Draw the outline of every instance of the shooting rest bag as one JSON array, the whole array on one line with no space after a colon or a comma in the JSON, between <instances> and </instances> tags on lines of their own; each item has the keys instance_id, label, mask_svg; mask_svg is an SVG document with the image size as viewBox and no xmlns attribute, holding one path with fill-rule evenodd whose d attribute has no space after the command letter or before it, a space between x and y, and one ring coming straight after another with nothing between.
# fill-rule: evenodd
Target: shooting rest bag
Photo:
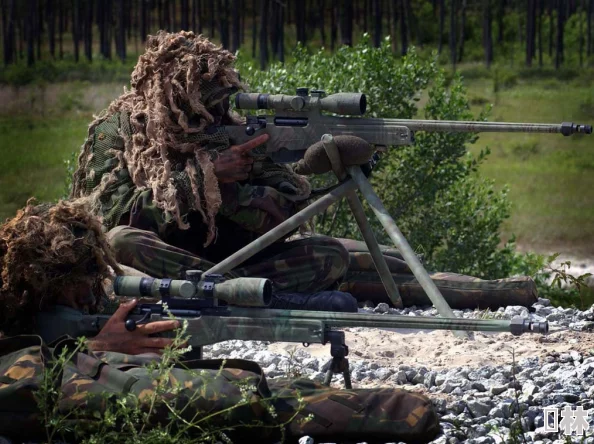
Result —
<instances>
[{"instance_id":1,"label":"shooting rest bag","mask_svg":"<svg viewBox=\"0 0 594 444\"><path fill-rule=\"evenodd\" d=\"M375 151L374 147L364 140L355 136L340 135L333 138L336 144L339 152L342 163L345 166L362 165L368 162ZM320 141L309 147L306 151L303 158L295 165L294 169L295 173L302 175L321 174L332 171L331 162L327 155L322 142Z\"/></svg>"},{"instance_id":2,"label":"shooting rest bag","mask_svg":"<svg viewBox=\"0 0 594 444\"><path fill-rule=\"evenodd\" d=\"M185 408L182 418L195 421L209 414L212 421L199 423L206 429L231 427L227 434L235 442L277 442L281 436L277 424L293 418L286 428L288 442L296 442L299 437L306 435L335 442L345 439L355 442L428 442L439 432L439 421L430 400L423 395L398 389L366 389L342 390L326 387L309 380L274 380L269 385L259 365L250 361L230 359L187 361L171 370L167 385L180 383L178 393L166 394L169 404L179 411ZM101 353L87 354L78 352L49 378L49 387L55 389L56 396L50 399L49 412L53 420L60 416L67 434L56 433L54 440L77 442L83 437L71 434L76 425L96 430L108 411L127 395L135 395L144 411L148 410L155 385L155 375L144 366L160 357L149 354L135 356L116 353ZM36 394L43 383L44 370L50 369L62 350L74 351L75 341L65 338L48 347L38 336L18 336L0 340L0 435L21 442L31 440L46 440L50 429L45 429ZM169 409L158 403L153 406L150 427L162 427L171 422ZM305 407L294 418L299 392ZM276 414L263 407L260 400L270 400ZM313 419L303 424L302 419L310 415ZM250 401L238 406L245 399Z\"/></svg>"}]
</instances>

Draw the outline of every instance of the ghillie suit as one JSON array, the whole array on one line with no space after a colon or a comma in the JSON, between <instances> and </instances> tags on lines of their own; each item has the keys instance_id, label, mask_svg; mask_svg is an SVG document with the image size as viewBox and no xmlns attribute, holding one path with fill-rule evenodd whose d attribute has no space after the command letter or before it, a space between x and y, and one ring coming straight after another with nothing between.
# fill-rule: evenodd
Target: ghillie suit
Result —
<instances>
[{"instance_id":1,"label":"ghillie suit","mask_svg":"<svg viewBox=\"0 0 594 444\"><path fill-rule=\"evenodd\" d=\"M102 229L100 221L91 214L87 200L81 200L70 202L61 201L54 205L47 204L35 205L34 200L29 200L25 208L18 211L16 216L0 226L0 331L9 336L14 330L23 333L32 331L34 314L55 304L58 298L63 297L63 288L75 287L83 281L90 282L95 300L88 300L91 309L96 309L104 294L102 282L111 274L109 266L118 273L121 273Z\"/></svg>"},{"instance_id":2,"label":"ghillie suit","mask_svg":"<svg viewBox=\"0 0 594 444\"><path fill-rule=\"evenodd\" d=\"M306 434L323 441L342 441L346 440L428 442L440 431L438 417L429 399L421 394L388 388L337 390L305 379L268 381L257 363L237 359L166 362L164 372L157 371L155 365L162 362L162 356L147 353L138 356L109 352L83 352L73 339L63 337L50 345L30 332L36 313L61 301L60 296L77 290L80 279L99 284L112 267L119 273L102 232L99 220L90 214L85 200L36 206L31 202L12 219L0 228L0 246L2 255L1 328L11 337L0 337L0 442L4 436L17 442L44 441L79 442L93 434L103 442L139 441L151 430L170 432L182 442L202 442L222 438L212 430L222 431L235 442L254 441L265 443L279 442L282 430L291 443ZM25 290L30 297L21 297Z\"/></svg>"},{"instance_id":3,"label":"ghillie suit","mask_svg":"<svg viewBox=\"0 0 594 444\"><path fill-rule=\"evenodd\" d=\"M106 227L111 228L121 223L126 214L142 212L157 225L156 230L161 235L178 229L186 231L194 220L188 220L188 213L198 213L206 227L205 246L209 245L216 237L216 217L223 202L212 160L220 152L231 145L227 136L209 133L208 128L216 119L210 111L230 95L244 87L233 67L235 58L230 52L191 32L168 33L161 31L155 36L149 36L144 54L140 56L131 78L131 89L116 100L90 124L87 140L79 157L78 168L74 175L72 197L93 194ZM255 173L264 185L273 185L286 180L302 199L309 195L309 182L284 167L262 164ZM240 118L227 110L221 123L238 123ZM244 200L253 194L262 194L251 187L248 191L242 190ZM237 199L231 195L231 208Z\"/></svg>"},{"instance_id":4,"label":"ghillie suit","mask_svg":"<svg viewBox=\"0 0 594 444\"><path fill-rule=\"evenodd\" d=\"M107 110L91 124L73 180L72 197L90 195L106 230L119 262L156 277L183 277L183 272L189 268L204 270L232 254L298 211L310 193L310 186L305 177L292 173L286 166L273 164L270 160L258 158L247 181L219 184L214 172L212 160L231 143L220 133L211 134L208 126L213 123L233 123L238 118L229 112L218 122L211 112L223 99L243 86L233 68L234 55L190 32L171 34L161 32L148 38L146 53L142 55L132 75L131 90L113 102ZM278 242L248 260L232 273L238 276L265 277L274 281L277 292L304 293L337 290L353 294L359 301L388 302L388 298L369 254L358 242L328 238L311 237L292 242ZM449 303L456 308L481 307L497 307L503 304L531 305L536 299L534 283L529 279L485 281L449 273L437 273L433 277ZM431 303L397 250L382 248L405 305L426 305ZM278 307L312 309L312 304L290 305L297 299L291 296L286 304ZM322 304L328 309L334 309L334 304Z\"/></svg>"}]
</instances>

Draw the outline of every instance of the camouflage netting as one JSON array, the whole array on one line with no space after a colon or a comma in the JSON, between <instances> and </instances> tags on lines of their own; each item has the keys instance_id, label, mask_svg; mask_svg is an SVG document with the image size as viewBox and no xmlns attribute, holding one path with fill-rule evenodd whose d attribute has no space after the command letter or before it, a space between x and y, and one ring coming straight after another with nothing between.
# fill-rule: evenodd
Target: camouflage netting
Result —
<instances>
[{"instance_id":1,"label":"camouflage netting","mask_svg":"<svg viewBox=\"0 0 594 444\"><path fill-rule=\"evenodd\" d=\"M64 296L65 289L72 288L83 282L91 283L93 291L95 309L104 296L103 281L110 276L110 265L117 274L121 273L105 237L99 219L91 215L87 199L81 199L70 202L62 201L54 205L46 204L36 205L31 198L24 209L18 211L17 215L0 227L0 335L30 332L33 327L34 314L56 303L57 299Z\"/></svg>"},{"instance_id":2,"label":"camouflage netting","mask_svg":"<svg viewBox=\"0 0 594 444\"><path fill-rule=\"evenodd\" d=\"M184 31L172 34L161 31L155 36L149 36L145 52L140 58L132 74L131 91L126 91L92 122L89 128L89 138L79 157L78 168L74 176L72 197L79 197L86 194L85 187L87 166L92 158L91 146L92 136L97 125L115 113L122 112L129 115L133 134L131 138L124 136L125 146L124 153L118 157L119 166L103 178L94 196L101 196L103 191L116 182L118 171L126 167L134 183L139 189L152 189L155 205L176 221L180 229L189 228L179 208L185 205L201 213L208 228L207 244L215 238L215 217L221 204L221 197L208 145L208 136L203 139L204 150L196 150L196 141L188 136L204 133L206 126L215 122L215 118L208 110L232 93L243 87L238 74L233 68L235 58L233 54L203 37ZM179 167L189 174L194 202L182 202L171 176ZM237 122L237 118L228 112L226 119Z\"/></svg>"}]
</instances>

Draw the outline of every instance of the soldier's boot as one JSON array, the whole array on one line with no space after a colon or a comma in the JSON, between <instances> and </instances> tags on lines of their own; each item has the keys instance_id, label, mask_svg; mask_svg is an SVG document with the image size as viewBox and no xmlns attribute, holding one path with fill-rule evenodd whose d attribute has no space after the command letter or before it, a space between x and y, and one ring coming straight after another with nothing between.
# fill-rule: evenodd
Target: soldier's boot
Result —
<instances>
[{"instance_id":1,"label":"soldier's boot","mask_svg":"<svg viewBox=\"0 0 594 444\"><path fill-rule=\"evenodd\" d=\"M281 309L320 311L349 312L358 312L357 300L351 294L339 291L323 291L321 292L307 294L299 293L280 293L274 294L269 308Z\"/></svg>"}]
</instances>

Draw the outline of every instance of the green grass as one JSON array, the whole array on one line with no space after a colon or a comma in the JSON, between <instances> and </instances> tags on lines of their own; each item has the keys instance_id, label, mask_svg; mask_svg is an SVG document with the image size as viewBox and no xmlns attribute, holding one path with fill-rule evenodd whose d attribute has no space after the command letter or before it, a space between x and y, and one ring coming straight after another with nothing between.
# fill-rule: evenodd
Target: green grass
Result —
<instances>
[{"instance_id":1,"label":"green grass","mask_svg":"<svg viewBox=\"0 0 594 444\"><path fill-rule=\"evenodd\" d=\"M35 197L41 201L52 201L64 195L66 168L64 162L83 143L89 118L85 116L70 116L66 118L50 118L46 119L36 118L0 118L0 153L2 160L0 174L0 221L14 215L17 209L23 206L29 197Z\"/></svg>"},{"instance_id":2,"label":"green grass","mask_svg":"<svg viewBox=\"0 0 594 444\"><path fill-rule=\"evenodd\" d=\"M470 149L474 152L487 146L493 151L481 170L485 176L494 179L498 185L508 184L510 188L510 198L513 205L511 218L504 225L504 238L515 234L521 247L533 249L541 252L556 251L572 255L594 256L594 154L594 140L592 136L581 136L564 137L560 135L491 133L482 135L476 145ZM566 121L590 124L594 123L594 90L578 80L571 82L533 79L522 81L514 87L493 93L493 80L478 79L469 81L469 96L473 102L479 104L486 101L494 104L490 121L560 123Z\"/></svg>"}]
</instances>

